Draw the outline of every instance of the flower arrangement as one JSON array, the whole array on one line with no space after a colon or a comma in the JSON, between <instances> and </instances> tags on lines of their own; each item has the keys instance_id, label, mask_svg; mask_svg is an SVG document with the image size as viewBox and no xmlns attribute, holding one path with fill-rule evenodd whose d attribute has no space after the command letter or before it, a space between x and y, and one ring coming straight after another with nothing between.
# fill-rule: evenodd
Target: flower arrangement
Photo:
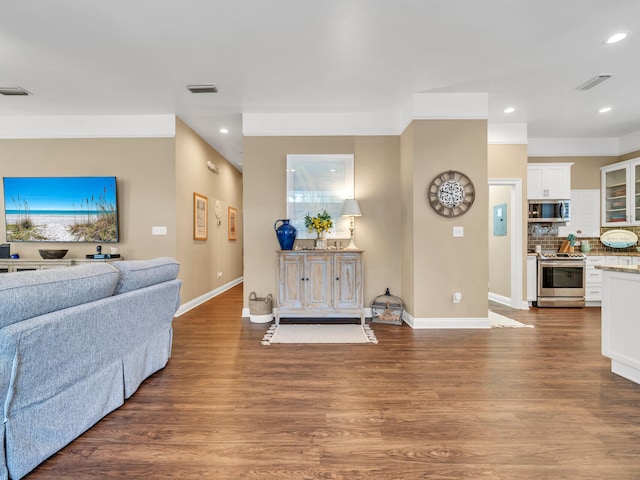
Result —
<instances>
[{"instance_id":1,"label":"flower arrangement","mask_svg":"<svg viewBox=\"0 0 640 480\"><path fill-rule=\"evenodd\" d=\"M330 216L327 211L323 209L321 213L314 217L311 217L308 213L305 217L305 226L309 232L316 231L319 236L324 232L328 233L333 226L333 222Z\"/></svg>"}]
</instances>

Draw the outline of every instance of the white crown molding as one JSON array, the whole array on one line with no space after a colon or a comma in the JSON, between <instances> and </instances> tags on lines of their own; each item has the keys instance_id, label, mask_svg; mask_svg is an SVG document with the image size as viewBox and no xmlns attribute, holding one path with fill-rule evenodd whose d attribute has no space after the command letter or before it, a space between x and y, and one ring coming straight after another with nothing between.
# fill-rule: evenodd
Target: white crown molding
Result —
<instances>
[{"instance_id":1,"label":"white crown molding","mask_svg":"<svg viewBox=\"0 0 640 480\"><path fill-rule=\"evenodd\" d=\"M398 135L400 131L400 115L395 113L262 113L242 113L243 135L248 136L324 136L357 135Z\"/></svg>"},{"instance_id":2,"label":"white crown molding","mask_svg":"<svg viewBox=\"0 0 640 480\"><path fill-rule=\"evenodd\" d=\"M412 120L429 119L486 119L488 115L488 94L482 93L421 93L413 95L411 102L407 102L399 112L345 113L243 113L243 136L315 136L346 135L400 135Z\"/></svg>"},{"instance_id":3,"label":"white crown molding","mask_svg":"<svg viewBox=\"0 0 640 480\"><path fill-rule=\"evenodd\" d=\"M618 156L620 151L618 138L530 138L528 142L528 157L583 156Z\"/></svg>"},{"instance_id":4,"label":"white crown molding","mask_svg":"<svg viewBox=\"0 0 640 480\"><path fill-rule=\"evenodd\" d=\"M527 129L527 123L494 124L488 123L488 144L528 144Z\"/></svg>"},{"instance_id":5,"label":"white crown molding","mask_svg":"<svg viewBox=\"0 0 640 480\"><path fill-rule=\"evenodd\" d=\"M417 93L413 95L412 116L413 119L487 119L488 115L488 93Z\"/></svg>"},{"instance_id":6,"label":"white crown molding","mask_svg":"<svg viewBox=\"0 0 640 480\"><path fill-rule=\"evenodd\" d=\"M619 138L619 150L620 155L640 150L640 131L637 131Z\"/></svg>"},{"instance_id":7,"label":"white crown molding","mask_svg":"<svg viewBox=\"0 0 640 480\"><path fill-rule=\"evenodd\" d=\"M176 115L106 115L104 116L22 116L0 117L0 138L7 139L64 138L119 138L174 137L176 132Z\"/></svg>"}]
</instances>

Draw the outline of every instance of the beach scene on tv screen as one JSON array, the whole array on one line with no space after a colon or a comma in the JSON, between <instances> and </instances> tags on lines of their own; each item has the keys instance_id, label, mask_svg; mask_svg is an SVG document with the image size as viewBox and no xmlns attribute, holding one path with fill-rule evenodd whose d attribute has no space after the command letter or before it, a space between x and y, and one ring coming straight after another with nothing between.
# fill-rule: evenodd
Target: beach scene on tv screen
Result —
<instances>
[{"instance_id":1,"label":"beach scene on tv screen","mask_svg":"<svg viewBox=\"0 0 640 480\"><path fill-rule=\"evenodd\" d=\"M116 177L5 177L3 181L6 230L6 241L11 242L118 242Z\"/></svg>"}]
</instances>

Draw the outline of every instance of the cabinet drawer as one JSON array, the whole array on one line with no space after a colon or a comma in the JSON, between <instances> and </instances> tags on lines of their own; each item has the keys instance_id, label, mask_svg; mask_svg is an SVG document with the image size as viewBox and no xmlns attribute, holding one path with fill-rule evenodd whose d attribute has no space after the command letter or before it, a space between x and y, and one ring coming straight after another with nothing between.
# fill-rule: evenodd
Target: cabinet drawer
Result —
<instances>
[{"instance_id":1,"label":"cabinet drawer","mask_svg":"<svg viewBox=\"0 0 640 480\"><path fill-rule=\"evenodd\" d=\"M606 257L604 256L587 256L586 261L586 266L604 265Z\"/></svg>"},{"instance_id":2,"label":"cabinet drawer","mask_svg":"<svg viewBox=\"0 0 640 480\"><path fill-rule=\"evenodd\" d=\"M593 267L587 267L586 274L586 285L588 286L591 284L598 283L598 284L602 283L602 271Z\"/></svg>"},{"instance_id":3,"label":"cabinet drawer","mask_svg":"<svg viewBox=\"0 0 640 480\"><path fill-rule=\"evenodd\" d=\"M596 285L598 286L588 286L585 290L585 300L588 301L600 301L602 297L602 289L601 285Z\"/></svg>"}]
</instances>

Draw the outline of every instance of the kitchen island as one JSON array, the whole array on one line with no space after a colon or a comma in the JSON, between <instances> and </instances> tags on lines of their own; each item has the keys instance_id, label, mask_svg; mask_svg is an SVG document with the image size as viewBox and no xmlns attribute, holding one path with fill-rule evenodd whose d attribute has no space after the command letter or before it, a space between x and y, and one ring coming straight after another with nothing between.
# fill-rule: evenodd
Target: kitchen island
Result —
<instances>
[{"instance_id":1,"label":"kitchen island","mask_svg":"<svg viewBox=\"0 0 640 480\"><path fill-rule=\"evenodd\" d=\"M623 377L640 384L640 313L640 265L622 265L608 266L602 265L595 268L602 270L602 354L611 359L611 371Z\"/></svg>"}]
</instances>

